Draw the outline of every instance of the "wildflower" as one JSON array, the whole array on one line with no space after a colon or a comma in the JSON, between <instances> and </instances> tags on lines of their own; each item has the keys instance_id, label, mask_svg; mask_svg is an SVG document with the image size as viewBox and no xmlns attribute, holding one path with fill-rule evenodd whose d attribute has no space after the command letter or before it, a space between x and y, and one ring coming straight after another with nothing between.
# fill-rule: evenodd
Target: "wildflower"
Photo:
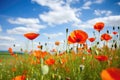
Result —
<instances>
[{"instance_id":1,"label":"wildflower","mask_svg":"<svg viewBox=\"0 0 120 80\"><path fill-rule=\"evenodd\" d=\"M45 59L45 63L48 65L53 65L55 62L55 60L51 58L50 58L46 60Z\"/></svg>"},{"instance_id":2,"label":"wildflower","mask_svg":"<svg viewBox=\"0 0 120 80\"><path fill-rule=\"evenodd\" d=\"M48 74L49 70L49 67L47 65L43 65L42 67L41 65L41 71L43 75Z\"/></svg>"},{"instance_id":3,"label":"wildflower","mask_svg":"<svg viewBox=\"0 0 120 80\"><path fill-rule=\"evenodd\" d=\"M85 43L88 37L88 34L85 32L81 30L73 30L75 31L71 32L68 38L68 42L69 44L73 43L77 43L81 44Z\"/></svg>"},{"instance_id":4,"label":"wildflower","mask_svg":"<svg viewBox=\"0 0 120 80\"><path fill-rule=\"evenodd\" d=\"M115 35L119 32L114 31L113 34Z\"/></svg>"},{"instance_id":5,"label":"wildflower","mask_svg":"<svg viewBox=\"0 0 120 80\"><path fill-rule=\"evenodd\" d=\"M87 39L91 42L94 42L95 40L95 38L93 37Z\"/></svg>"},{"instance_id":6,"label":"wildflower","mask_svg":"<svg viewBox=\"0 0 120 80\"><path fill-rule=\"evenodd\" d=\"M58 41L56 41L55 44L57 46L59 46L60 42Z\"/></svg>"},{"instance_id":7,"label":"wildflower","mask_svg":"<svg viewBox=\"0 0 120 80\"><path fill-rule=\"evenodd\" d=\"M108 59L108 57L103 55L99 55L94 57L99 61L107 61Z\"/></svg>"},{"instance_id":8,"label":"wildflower","mask_svg":"<svg viewBox=\"0 0 120 80\"><path fill-rule=\"evenodd\" d=\"M33 53L34 56L39 59L40 58L44 58L47 54L47 52L44 52L40 50L35 50Z\"/></svg>"},{"instance_id":9,"label":"wildflower","mask_svg":"<svg viewBox=\"0 0 120 80\"><path fill-rule=\"evenodd\" d=\"M27 39L32 40L38 37L40 35L36 33L27 33L23 35L27 38Z\"/></svg>"},{"instance_id":10,"label":"wildflower","mask_svg":"<svg viewBox=\"0 0 120 80\"><path fill-rule=\"evenodd\" d=\"M102 70L101 75L102 80L120 80L120 69L116 68L108 68L104 70Z\"/></svg>"},{"instance_id":11,"label":"wildflower","mask_svg":"<svg viewBox=\"0 0 120 80\"><path fill-rule=\"evenodd\" d=\"M20 75L18 76L17 76L11 80L26 80L26 76L24 75Z\"/></svg>"},{"instance_id":12,"label":"wildflower","mask_svg":"<svg viewBox=\"0 0 120 80\"><path fill-rule=\"evenodd\" d=\"M9 48L8 51L9 52L11 56L16 56L13 51L12 48Z\"/></svg>"},{"instance_id":13,"label":"wildflower","mask_svg":"<svg viewBox=\"0 0 120 80\"><path fill-rule=\"evenodd\" d=\"M80 66L80 71L84 70L85 67L82 63Z\"/></svg>"},{"instance_id":14,"label":"wildflower","mask_svg":"<svg viewBox=\"0 0 120 80\"><path fill-rule=\"evenodd\" d=\"M112 38L109 34L105 33L101 35L101 40L103 40L108 41L112 39Z\"/></svg>"},{"instance_id":15,"label":"wildflower","mask_svg":"<svg viewBox=\"0 0 120 80\"><path fill-rule=\"evenodd\" d=\"M94 25L94 29L98 31L99 33L104 27L104 23L102 22L98 22Z\"/></svg>"}]
</instances>

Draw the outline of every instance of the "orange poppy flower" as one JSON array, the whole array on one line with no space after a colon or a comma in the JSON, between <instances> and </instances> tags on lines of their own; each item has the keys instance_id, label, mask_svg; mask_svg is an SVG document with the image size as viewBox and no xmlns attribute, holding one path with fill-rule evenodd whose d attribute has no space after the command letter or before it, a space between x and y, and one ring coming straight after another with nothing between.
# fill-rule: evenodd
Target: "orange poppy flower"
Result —
<instances>
[{"instance_id":1,"label":"orange poppy flower","mask_svg":"<svg viewBox=\"0 0 120 80\"><path fill-rule=\"evenodd\" d=\"M91 42L94 42L95 40L95 38L93 37L87 39Z\"/></svg>"},{"instance_id":2,"label":"orange poppy flower","mask_svg":"<svg viewBox=\"0 0 120 80\"><path fill-rule=\"evenodd\" d=\"M60 42L58 40L57 42L56 40L55 45L59 46Z\"/></svg>"},{"instance_id":3,"label":"orange poppy flower","mask_svg":"<svg viewBox=\"0 0 120 80\"><path fill-rule=\"evenodd\" d=\"M101 76L102 80L120 80L120 69L116 68L110 68L106 69L101 72Z\"/></svg>"},{"instance_id":4,"label":"orange poppy flower","mask_svg":"<svg viewBox=\"0 0 120 80\"><path fill-rule=\"evenodd\" d=\"M26 76L24 75L19 75L21 76L17 76L11 80L26 80Z\"/></svg>"},{"instance_id":5,"label":"orange poppy flower","mask_svg":"<svg viewBox=\"0 0 120 80\"><path fill-rule=\"evenodd\" d=\"M108 57L103 55L98 55L100 56L95 56L95 58L99 61L107 61L108 59Z\"/></svg>"},{"instance_id":6,"label":"orange poppy flower","mask_svg":"<svg viewBox=\"0 0 120 80\"><path fill-rule=\"evenodd\" d=\"M45 63L48 65L52 65L55 64L55 60L51 58L50 58L46 60L45 59Z\"/></svg>"},{"instance_id":7,"label":"orange poppy flower","mask_svg":"<svg viewBox=\"0 0 120 80\"><path fill-rule=\"evenodd\" d=\"M9 47L8 51L10 54L10 55L14 56L15 55L11 47L10 49Z\"/></svg>"},{"instance_id":8,"label":"orange poppy flower","mask_svg":"<svg viewBox=\"0 0 120 80\"><path fill-rule=\"evenodd\" d=\"M109 34L105 33L101 35L101 40L103 40L108 41L112 39L112 38Z\"/></svg>"},{"instance_id":9,"label":"orange poppy flower","mask_svg":"<svg viewBox=\"0 0 120 80\"><path fill-rule=\"evenodd\" d=\"M113 34L115 35L119 32L114 31Z\"/></svg>"},{"instance_id":10,"label":"orange poppy flower","mask_svg":"<svg viewBox=\"0 0 120 80\"><path fill-rule=\"evenodd\" d=\"M104 27L104 23L102 22L98 22L94 25L94 29L98 31L99 33Z\"/></svg>"},{"instance_id":11,"label":"orange poppy flower","mask_svg":"<svg viewBox=\"0 0 120 80\"><path fill-rule=\"evenodd\" d=\"M47 54L47 52L44 52L40 50L35 50L33 53L34 56L39 59L40 58L44 58Z\"/></svg>"},{"instance_id":12,"label":"orange poppy flower","mask_svg":"<svg viewBox=\"0 0 120 80\"><path fill-rule=\"evenodd\" d=\"M23 35L27 38L27 39L32 40L38 37L40 35L36 33L27 33Z\"/></svg>"},{"instance_id":13,"label":"orange poppy flower","mask_svg":"<svg viewBox=\"0 0 120 80\"><path fill-rule=\"evenodd\" d=\"M82 44L85 43L88 37L88 34L85 32L81 30L73 30L75 31L71 32L68 38L68 42L69 44L74 43L78 43Z\"/></svg>"}]
</instances>

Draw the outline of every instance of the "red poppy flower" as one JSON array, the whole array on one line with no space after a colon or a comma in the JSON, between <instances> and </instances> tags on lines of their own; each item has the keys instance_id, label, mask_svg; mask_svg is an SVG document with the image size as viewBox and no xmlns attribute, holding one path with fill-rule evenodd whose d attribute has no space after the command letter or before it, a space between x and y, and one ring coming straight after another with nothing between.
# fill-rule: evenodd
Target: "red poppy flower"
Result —
<instances>
[{"instance_id":1,"label":"red poppy flower","mask_svg":"<svg viewBox=\"0 0 120 80\"><path fill-rule=\"evenodd\" d=\"M19 75L21 76L17 76L11 80L26 80L26 76L24 75Z\"/></svg>"},{"instance_id":2,"label":"red poppy flower","mask_svg":"<svg viewBox=\"0 0 120 80\"><path fill-rule=\"evenodd\" d=\"M68 38L68 42L69 44L74 43L78 43L82 44L85 43L88 37L88 34L85 32L81 30L73 30L75 31L71 32Z\"/></svg>"},{"instance_id":3,"label":"red poppy flower","mask_svg":"<svg viewBox=\"0 0 120 80\"><path fill-rule=\"evenodd\" d=\"M93 36L92 38L88 38L88 39L90 42L94 42L95 40L95 38Z\"/></svg>"},{"instance_id":4,"label":"red poppy flower","mask_svg":"<svg viewBox=\"0 0 120 80\"><path fill-rule=\"evenodd\" d=\"M112 39L112 38L109 34L105 33L101 35L101 40L103 40L107 41Z\"/></svg>"},{"instance_id":5,"label":"red poppy flower","mask_svg":"<svg viewBox=\"0 0 120 80\"><path fill-rule=\"evenodd\" d=\"M96 59L100 61L107 61L108 59L108 57L103 55L98 55L100 56L95 56Z\"/></svg>"},{"instance_id":6,"label":"red poppy flower","mask_svg":"<svg viewBox=\"0 0 120 80\"><path fill-rule=\"evenodd\" d=\"M94 25L94 29L98 31L99 33L104 27L104 23L102 22L98 22Z\"/></svg>"},{"instance_id":7,"label":"red poppy flower","mask_svg":"<svg viewBox=\"0 0 120 80\"><path fill-rule=\"evenodd\" d=\"M108 68L106 69L101 72L101 76L102 80L120 80L120 69L116 68Z\"/></svg>"},{"instance_id":8,"label":"red poppy flower","mask_svg":"<svg viewBox=\"0 0 120 80\"><path fill-rule=\"evenodd\" d=\"M40 35L36 33L27 33L23 35L27 38L27 39L32 40L38 37Z\"/></svg>"},{"instance_id":9,"label":"red poppy flower","mask_svg":"<svg viewBox=\"0 0 120 80\"><path fill-rule=\"evenodd\" d=\"M53 65L55 62L55 60L51 58L50 58L46 60L45 59L45 63L48 65Z\"/></svg>"},{"instance_id":10,"label":"red poppy flower","mask_svg":"<svg viewBox=\"0 0 120 80\"><path fill-rule=\"evenodd\" d=\"M119 33L114 31L113 34L116 35L117 33Z\"/></svg>"}]
</instances>

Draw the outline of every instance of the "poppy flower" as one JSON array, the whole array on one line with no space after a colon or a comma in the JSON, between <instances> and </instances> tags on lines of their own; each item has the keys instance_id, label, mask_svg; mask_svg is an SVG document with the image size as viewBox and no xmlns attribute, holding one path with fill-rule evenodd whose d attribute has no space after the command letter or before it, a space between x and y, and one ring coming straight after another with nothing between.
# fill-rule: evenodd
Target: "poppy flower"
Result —
<instances>
[{"instance_id":1,"label":"poppy flower","mask_svg":"<svg viewBox=\"0 0 120 80\"><path fill-rule=\"evenodd\" d=\"M11 80L26 80L26 76L24 75L19 75L21 76L17 76Z\"/></svg>"},{"instance_id":2,"label":"poppy flower","mask_svg":"<svg viewBox=\"0 0 120 80\"><path fill-rule=\"evenodd\" d=\"M51 58L50 58L46 60L45 59L45 63L48 65L53 65L55 62L55 60Z\"/></svg>"},{"instance_id":3,"label":"poppy flower","mask_svg":"<svg viewBox=\"0 0 120 80\"><path fill-rule=\"evenodd\" d=\"M39 59L40 58L44 58L47 54L47 52L44 52L40 50L35 50L33 53L34 56Z\"/></svg>"},{"instance_id":4,"label":"poppy flower","mask_svg":"<svg viewBox=\"0 0 120 80\"><path fill-rule=\"evenodd\" d=\"M57 42L56 40L55 45L59 46L60 42L58 40Z\"/></svg>"},{"instance_id":5,"label":"poppy flower","mask_svg":"<svg viewBox=\"0 0 120 80\"><path fill-rule=\"evenodd\" d=\"M85 43L88 37L88 34L85 32L81 30L74 30L73 33L72 31L68 37L68 42L69 44L76 43L82 44Z\"/></svg>"},{"instance_id":6,"label":"poppy flower","mask_svg":"<svg viewBox=\"0 0 120 80\"><path fill-rule=\"evenodd\" d=\"M109 34L105 33L101 35L101 40L103 40L107 41L112 39L112 38Z\"/></svg>"},{"instance_id":7,"label":"poppy flower","mask_svg":"<svg viewBox=\"0 0 120 80\"><path fill-rule=\"evenodd\" d=\"M8 52L11 53L9 54L13 56L14 55L15 55L11 47L10 49L9 47Z\"/></svg>"},{"instance_id":8,"label":"poppy flower","mask_svg":"<svg viewBox=\"0 0 120 80\"><path fill-rule=\"evenodd\" d=\"M94 25L94 29L98 31L99 33L104 27L104 23L102 22L98 22Z\"/></svg>"},{"instance_id":9,"label":"poppy flower","mask_svg":"<svg viewBox=\"0 0 120 80\"><path fill-rule=\"evenodd\" d=\"M114 31L113 34L115 35L119 32Z\"/></svg>"},{"instance_id":10,"label":"poppy flower","mask_svg":"<svg viewBox=\"0 0 120 80\"><path fill-rule=\"evenodd\" d=\"M27 39L32 40L38 37L40 35L36 33L27 33L23 35L27 38Z\"/></svg>"},{"instance_id":11,"label":"poppy flower","mask_svg":"<svg viewBox=\"0 0 120 80\"><path fill-rule=\"evenodd\" d=\"M108 57L103 55L98 55L100 56L95 56L95 58L99 61L107 61L108 59Z\"/></svg>"},{"instance_id":12,"label":"poppy flower","mask_svg":"<svg viewBox=\"0 0 120 80\"><path fill-rule=\"evenodd\" d=\"M120 80L120 69L116 68L108 68L106 69L101 72L101 76L102 80Z\"/></svg>"},{"instance_id":13,"label":"poppy flower","mask_svg":"<svg viewBox=\"0 0 120 80\"><path fill-rule=\"evenodd\" d=\"M87 39L91 42L94 42L95 40L95 38L93 37Z\"/></svg>"}]
</instances>

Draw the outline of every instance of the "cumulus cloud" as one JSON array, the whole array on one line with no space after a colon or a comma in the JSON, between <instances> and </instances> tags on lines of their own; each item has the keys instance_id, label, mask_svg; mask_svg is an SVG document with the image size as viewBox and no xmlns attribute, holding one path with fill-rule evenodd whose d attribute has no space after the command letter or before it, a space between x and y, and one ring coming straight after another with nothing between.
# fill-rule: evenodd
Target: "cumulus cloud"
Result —
<instances>
[{"instance_id":1,"label":"cumulus cloud","mask_svg":"<svg viewBox=\"0 0 120 80\"><path fill-rule=\"evenodd\" d=\"M69 6L71 5L69 5L62 0L31 0L34 2L38 3L39 5L46 6L50 8L50 11L44 13L39 15L40 19L43 21L48 23L49 25L54 24L61 24L70 22L79 23L82 21L77 17L77 13L79 10L74 8L74 9Z\"/></svg>"},{"instance_id":2,"label":"cumulus cloud","mask_svg":"<svg viewBox=\"0 0 120 80\"><path fill-rule=\"evenodd\" d=\"M105 17L97 18L92 19L85 22L81 22L83 23L78 25L81 25L77 27L88 28L93 28L93 25L97 22L104 22L105 24L105 26L112 26L110 27L116 26L120 26L120 15L116 15L118 16L109 16Z\"/></svg>"},{"instance_id":3,"label":"cumulus cloud","mask_svg":"<svg viewBox=\"0 0 120 80\"><path fill-rule=\"evenodd\" d=\"M0 40L7 41L14 41L16 39L8 36L0 36Z\"/></svg>"},{"instance_id":4,"label":"cumulus cloud","mask_svg":"<svg viewBox=\"0 0 120 80\"><path fill-rule=\"evenodd\" d=\"M98 16L102 16L103 15L108 16L112 14L112 11L108 10L94 10L94 14Z\"/></svg>"},{"instance_id":5,"label":"cumulus cloud","mask_svg":"<svg viewBox=\"0 0 120 80\"><path fill-rule=\"evenodd\" d=\"M51 38L55 38L63 35L63 33L61 32L57 33L50 34L48 33L43 33L43 35Z\"/></svg>"},{"instance_id":6,"label":"cumulus cloud","mask_svg":"<svg viewBox=\"0 0 120 80\"><path fill-rule=\"evenodd\" d=\"M21 17L14 19L8 19L8 22L12 24L19 25L21 26L17 27L16 27L12 29L8 29L7 32L7 33L12 34L22 34L28 32L39 32L41 28L42 29L46 28L46 26L40 24L39 19L35 18L19 18Z\"/></svg>"}]
</instances>

